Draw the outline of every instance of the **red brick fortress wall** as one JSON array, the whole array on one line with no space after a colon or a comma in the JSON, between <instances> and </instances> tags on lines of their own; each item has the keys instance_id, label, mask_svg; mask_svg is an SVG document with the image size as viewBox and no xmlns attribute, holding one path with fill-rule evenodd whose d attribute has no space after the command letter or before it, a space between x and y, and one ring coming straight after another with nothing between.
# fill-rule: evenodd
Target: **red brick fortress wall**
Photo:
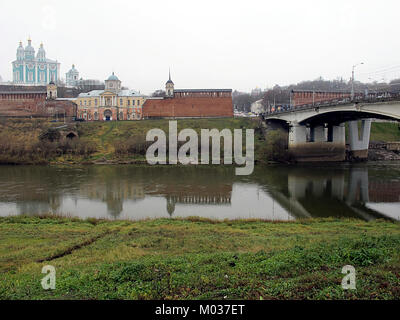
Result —
<instances>
[{"instance_id":1,"label":"red brick fortress wall","mask_svg":"<svg viewBox=\"0 0 400 320\"><path fill-rule=\"evenodd\" d=\"M46 96L40 98L26 99L14 99L12 100L0 99L0 116L30 116L36 114L41 108L44 104Z\"/></svg>"},{"instance_id":2,"label":"red brick fortress wall","mask_svg":"<svg viewBox=\"0 0 400 320\"><path fill-rule=\"evenodd\" d=\"M0 116L19 117L51 117L56 114L60 115L64 115L64 111L66 117L76 117L76 104L71 101L65 101L51 100L47 101L42 99L28 99L24 100L22 99L20 100L0 100Z\"/></svg>"},{"instance_id":3,"label":"red brick fortress wall","mask_svg":"<svg viewBox=\"0 0 400 320\"><path fill-rule=\"evenodd\" d=\"M50 100L46 101L42 110L39 112L45 116L50 116L50 117L56 114L60 116L65 114L66 117L76 117L77 113L77 106L74 102L67 100Z\"/></svg>"},{"instance_id":4,"label":"red brick fortress wall","mask_svg":"<svg viewBox=\"0 0 400 320\"><path fill-rule=\"evenodd\" d=\"M296 106L315 103L328 101L337 100L348 98L350 97L350 93L348 92L328 92L314 91L316 92L310 91L292 91L292 106Z\"/></svg>"},{"instance_id":5,"label":"red brick fortress wall","mask_svg":"<svg viewBox=\"0 0 400 320\"><path fill-rule=\"evenodd\" d=\"M216 91L205 92L197 91L176 91L173 98L155 99L147 99L143 106L143 118L159 118L165 117L182 118L186 117L190 118L211 117L233 117L233 106L231 92L229 91L220 92Z\"/></svg>"},{"instance_id":6,"label":"red brick fortress wall","mask_svg":"<svg viewBox=\"0 0 400 320\"><path fill-rule=\"evenodd\" d=\"M19 117L52 117L56 115L65 115L67 117L75 117L77 112L77 107L75 103L69 100L64 100L60 99L56 100L46 100L47 96L47 90L46 86L26 86L4 85L0 85L0 116Z\"/></svg>"}]
</instances>

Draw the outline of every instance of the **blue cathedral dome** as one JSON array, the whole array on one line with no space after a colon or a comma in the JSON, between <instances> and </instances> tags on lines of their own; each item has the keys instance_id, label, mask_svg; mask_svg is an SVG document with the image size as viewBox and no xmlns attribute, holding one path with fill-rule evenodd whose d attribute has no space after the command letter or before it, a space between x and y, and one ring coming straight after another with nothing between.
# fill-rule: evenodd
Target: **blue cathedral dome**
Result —
<instances>
[{"instance_id":1,"label":"blue cathedral dome","mask_svg":"<svg viewBox=\"0 0 400 320\"><path fill-rule=\"evenodd\" d=\"M112 76L111 74L107 80L117 80L118 81L119 80L117 76L116 77L113 71Z\"/></svg>"},{"instance_id":2,"label":"blue cathedral dome","mask_svg":"<svg viewBox=\"0 0 400 320\"><path fill-rule=\"evenodd\" d=\"M28 39L28 45L26 46L24 52L25 50L25 59L31 60L35 58L34 55L35 55L35 51L32 45L31 44L31 39Z\"/></svg>"},{"instance_id":3,"label":"blue cathedral dome","mask_svg":"<svg viewBox=\"0 0 400 320\"><path fill-rule=\"evenodd\" d=\"M38 60L43 61L45 61L46 57L46 53L43 46L43 43L41 43L37 55Z\"/></svg>"},{"instance_id":4,"label":"blue cathedral dome","mask_svg":"<svg viewBox=\"0 0 400 320\"><path fill-rule=\"evenodd\" d=\"M19 47L17 49L17 60L23 60L24 56L24 49L22 45L22 44L21 40L19 43Z\"/></svg>"},{"instance_id":5,"label":"blue cathedral dome","mask_svg":"<svg viewBox=\"0 0 400 320\"><path fill-rule=\"evenodd\" d=\"M31 44L31 39L28 40L28 44L25 48L25 51L35 51L32 45Z\"/></svg>"}]
</instances>

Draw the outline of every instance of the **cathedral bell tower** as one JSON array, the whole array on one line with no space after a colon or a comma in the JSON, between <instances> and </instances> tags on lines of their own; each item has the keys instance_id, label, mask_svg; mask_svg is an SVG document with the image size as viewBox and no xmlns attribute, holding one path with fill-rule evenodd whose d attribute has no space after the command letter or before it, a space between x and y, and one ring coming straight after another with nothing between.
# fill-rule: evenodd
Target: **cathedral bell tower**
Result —
<instances>
[{"instance_id":1,"label":"cathedral bell tower","mask_svg":"<svg viewBox=\"0 0 400 320\"><path fill-rule=\"evenodd\" d=\"M121 89L121 81L117 78L119 77L115 76L114 71L111 76L106 80L105 81L105 89L106 91L110 91L116 93L118 93Z\"/></svg>"},{"instance_id":2,"label":"cathedral bell tower","mask_svg":"<svg viewBox=\"0 0 400 320\"><path fill-rule=\"evenodd\" d=\"M57 99L57 87L53 81L51 81L47 86L47 100L53 100Z\"/></svg>"},{"instance_id":3,"label":"cathedral bell tower","mask_svg":"<svg viewBox=\"0 0 400 320\"><path fill-rule=\"evenodd\" d=\"M169 79L166 83L166 97L173 97L174 95L174 84L172 80L171 81L171 76L169 71Z\"/></svg>"}]
</instances>

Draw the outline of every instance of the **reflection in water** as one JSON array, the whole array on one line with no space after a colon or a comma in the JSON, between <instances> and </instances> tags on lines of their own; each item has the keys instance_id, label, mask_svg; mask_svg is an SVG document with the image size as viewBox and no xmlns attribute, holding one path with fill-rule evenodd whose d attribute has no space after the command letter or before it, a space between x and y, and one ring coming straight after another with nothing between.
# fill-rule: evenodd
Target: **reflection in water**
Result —
<instances>
[{"instance_id":1,"label":"reflection in water","mask_svg":"<svg viewBox=\"0 0 400 320\"><path fill-rule=\"evenodd\" d=\"M179 167L167 166L161 167L139 166L93 166L74 168L67 168L32 166L0 166L0 215L19 214L36 214L51 213L87 217L133 219L198 216L221 219L252 218L279 220L288 220L301 218L338 216L360 218L367 220L379 218L400 219L400 163L351 166L347 165L311 166L280 166L258 167L250 177L234 176L234 168L218 167Z\"/></svg>"}]
</instances>

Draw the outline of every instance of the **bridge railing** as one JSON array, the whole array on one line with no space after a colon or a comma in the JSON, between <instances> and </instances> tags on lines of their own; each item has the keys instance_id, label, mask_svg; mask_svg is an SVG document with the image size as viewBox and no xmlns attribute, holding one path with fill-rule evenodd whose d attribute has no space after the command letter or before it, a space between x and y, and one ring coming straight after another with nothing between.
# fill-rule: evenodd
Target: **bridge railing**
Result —
<instances>
[{"instance_id":1,"label":"bridge railing","mask_svg":"<svg viewBox=\"0 0 400 320\"><path fill-rule=\"evenodd\" d=\"M278 107L273 111L268 111L262 114L263 117L274 114L286 113L290 112L294 112L316 108L333 106L340 105L345 105L351 103L359 103L363 102L367 103L378 102L395 101L400 100L400 93L380 92L382 93L376 93L365 95L356 95L353 99L349 98L335 99L306 104L298 105L294 106L292 105L288 105L284 107Z\"/></svg>"}]
</instances>

